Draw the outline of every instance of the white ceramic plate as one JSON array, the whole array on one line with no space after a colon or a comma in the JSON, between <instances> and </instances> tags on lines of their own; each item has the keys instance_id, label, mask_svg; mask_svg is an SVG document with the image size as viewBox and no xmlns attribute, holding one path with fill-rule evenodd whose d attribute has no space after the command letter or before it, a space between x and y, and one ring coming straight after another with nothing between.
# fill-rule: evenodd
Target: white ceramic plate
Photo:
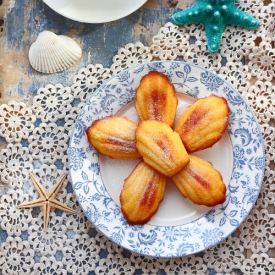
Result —
<instances>
[{"instance_id":1,"label":"white ceramic plate","mask_svg":"<svg viewBox=\"0 0 275 275\"><path fill-rule=\"evenodd\" d=\"M81 22L90 23L101 23L113 21L120 19L132 13L141 7L147 0L43 0L48 6L58 13L70 19Z\"/></svg>"},{"instance_id":2,"label":"white ceramic plate","mask_svg":"<svg viewBox=\"0 0 275 275\"><path fill-rule=\"evenodd\" d=\"M97 90L87 102L77 118L70 142L69 155L69 161L70 173L74 190L80 204L90 221L110 239L121 246L140 254L161 257L177 257L196 253L218 243L234 231L246 217L254 204L260 190L264 171L264 149L260 130L257 122L251 110L241 96L232 86L212 72L184 62L160 61L137 66L122 72L110 79ZM173 184L168 181L164 199L158 211L147 224L140 226L132 226L128 224L120 210L119 194L124 180L131 172L138 161L120 161L98 154L96 150L88 144L85 130L95 120L110 115L126 116L132 120L139 121L134 106L135 90L143 76L152 70L156 70L167 75L176 88L179 101L177 112L177 118L186 107L194 102L196 98L200 98L215 94L227 99L230 109L230 120L228 130L220 141L211 148L197 153L201 157L212 162L215 168L220 171L227 187L226 202L211 208L196 205L183 198Z\"/></svg>"}]
</instances>

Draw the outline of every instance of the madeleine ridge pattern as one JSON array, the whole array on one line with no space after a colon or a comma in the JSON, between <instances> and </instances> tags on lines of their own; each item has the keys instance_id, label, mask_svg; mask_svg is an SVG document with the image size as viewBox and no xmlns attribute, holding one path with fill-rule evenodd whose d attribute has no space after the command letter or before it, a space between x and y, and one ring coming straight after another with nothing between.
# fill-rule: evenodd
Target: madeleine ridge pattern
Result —
<instances>
[{"instance_id":1,"label":"madeleine ridge pattern","mask_svg":"<svg viewBox=\"0 0 275 275\"><path fill-rule=\"evenodd\" d=\"M234 3L234 0L198 0L197 4L190 8L179 12L172 15L171 20L174 24L179 25L198 23L201 23L205 26L207 41L208 48L211 53L215 53L218 52L223 31L226 25L232 25L239 26L244 28L253 29L257 28L259 25L259 21L253 17L237 8Z\"/></svg>"}]
</instances>

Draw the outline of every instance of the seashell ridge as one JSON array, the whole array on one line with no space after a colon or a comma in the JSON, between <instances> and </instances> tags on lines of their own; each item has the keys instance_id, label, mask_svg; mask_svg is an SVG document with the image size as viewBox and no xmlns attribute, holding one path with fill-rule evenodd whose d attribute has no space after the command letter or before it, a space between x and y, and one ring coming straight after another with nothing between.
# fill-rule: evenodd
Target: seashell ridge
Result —
<instances>
[{"instance_id":1,"label":"seashell ridge","mask_svg":"<svg viewBox=\"0 0 275 275\"><path fill-rule=\"evenodd\" d=\"M70 67L74 64L81 58L82 54L82 49L74 40L69 37L62 35L57 35L52 32L48 31L44 31L39 34L36 41L30 46L29 52L29 60L32 67L36 70L43 73L53 73L62 71Z\"/></svg>"}]
</instances>

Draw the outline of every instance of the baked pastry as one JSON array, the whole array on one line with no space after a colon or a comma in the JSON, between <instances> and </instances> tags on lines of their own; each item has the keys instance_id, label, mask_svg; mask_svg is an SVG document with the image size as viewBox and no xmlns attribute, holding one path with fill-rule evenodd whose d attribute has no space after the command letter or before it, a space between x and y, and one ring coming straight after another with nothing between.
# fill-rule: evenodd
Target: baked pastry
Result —
<instances>
[{"instance_id":1,"label":"baked pastry","mask_svg":"<svg viewBox=\"0 0 275 275\"><path fill-rule=\"evenodd\" d=\"M149 120L145 121L141 121L138 125L136 132L136 139L137 143L136 145L139 152L143 157L144 161L152 167L166 176L170 177L176 174L186 166L189 161L189 157L181 140L179 134L173 131L167 124L154 120Z\"/></svg>"},{"instance_id":2,"label":"baked pastry","mask_svg":"<svg viewBox=\"0 0 275 275\"><path fill-rule=\"evenodd\" d=\"M98 152L108 156L115 159L137 159L142 158L138 151L136 147L136 142L135 133L137 126L137 124L130 120L124 117L109 116L102 119L96 120L91 126L87 128L86 132L88 141Z\"/></svg>"},{"instance_id":3,"label":"baked pastry","mask_svg":"<svg viewBox=\"0 0 275 275\"><path fill-rule=\"evenodd\" d=\"M178 102L175 89L173 85L169 80L167 76L156 71L151 71L141 79L140 84L136 90L136 100L135 104L138 115L141 120L155 120L163 122L167 124L172 127L175 119L176 111Z\"/></svg>"},{"instance_id":4,"label":"baked pastry","mask_svg":"<svg viewBox=\"0 0 275 275\"><path fill-rule=\"evenodd\" d=\"M193 155L189 155L190 161L188 165L183 169L179 173L172 177L172 181L173 181L178 189L184 197L190 199L194 203L199 205L212 206L223 203L225 201L226 187L223 181L221 174L213 167L211 163Z\"/></svg>"},{"instance_id":5,"label":"baked pastry","mask_svg":"<svg viewBox=\"0 0 275 275\"><path fill-rule=\"evenodd\" d=\"M200 99L193 104L184 110L175 127L175 131L178 132L188 152L192 153L193 152L211 147L220 139L227 128L229 120L229 114L230 110L227 103L226 99L214 95L206 98Z\"/></svg>"},{"instance_id":6,"label":"baked pastry","mask_svg":"<svg viewBox=\"0 0 275 275\"><path fill-rule=\"evenodd\" d=\"M121 210L128 222L133 225L138 224L143 224L149 221L158 209L159 205L163 199L164 195L166 179L165 176L158 172L143 161L141 161L135 168L129 176L125 179L123 187L120 196Z\"/></svg>"}]
</instances>

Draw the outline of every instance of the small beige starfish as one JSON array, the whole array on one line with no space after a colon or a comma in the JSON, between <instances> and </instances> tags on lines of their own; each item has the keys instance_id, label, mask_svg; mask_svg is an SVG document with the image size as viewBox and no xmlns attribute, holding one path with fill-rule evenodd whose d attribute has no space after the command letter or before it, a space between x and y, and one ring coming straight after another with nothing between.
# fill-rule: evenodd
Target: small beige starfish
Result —
<instances>
[{"instance_id":1,"label":"small beige starfish","mask_svg":"<svg viewBox=\"0 0 275 275\"><path fill-rule=\"evenodd\" d=\"M44 190L44 189L37 179L35 178L33 174L30 174L32 180L40 196L39 198L33 201L24 203L16 207L20 208L37 207L39 206L42 207L44 218L44 231L46 231L48 225L50 213L50 209L53 208L57 208L70 213L75 213L76 211L68 207L55 199L55 198L59 191L67 175L65 174L61 177L57 184L54 186L52 190L48 192Z\"/></svg>"}]
</instances>

